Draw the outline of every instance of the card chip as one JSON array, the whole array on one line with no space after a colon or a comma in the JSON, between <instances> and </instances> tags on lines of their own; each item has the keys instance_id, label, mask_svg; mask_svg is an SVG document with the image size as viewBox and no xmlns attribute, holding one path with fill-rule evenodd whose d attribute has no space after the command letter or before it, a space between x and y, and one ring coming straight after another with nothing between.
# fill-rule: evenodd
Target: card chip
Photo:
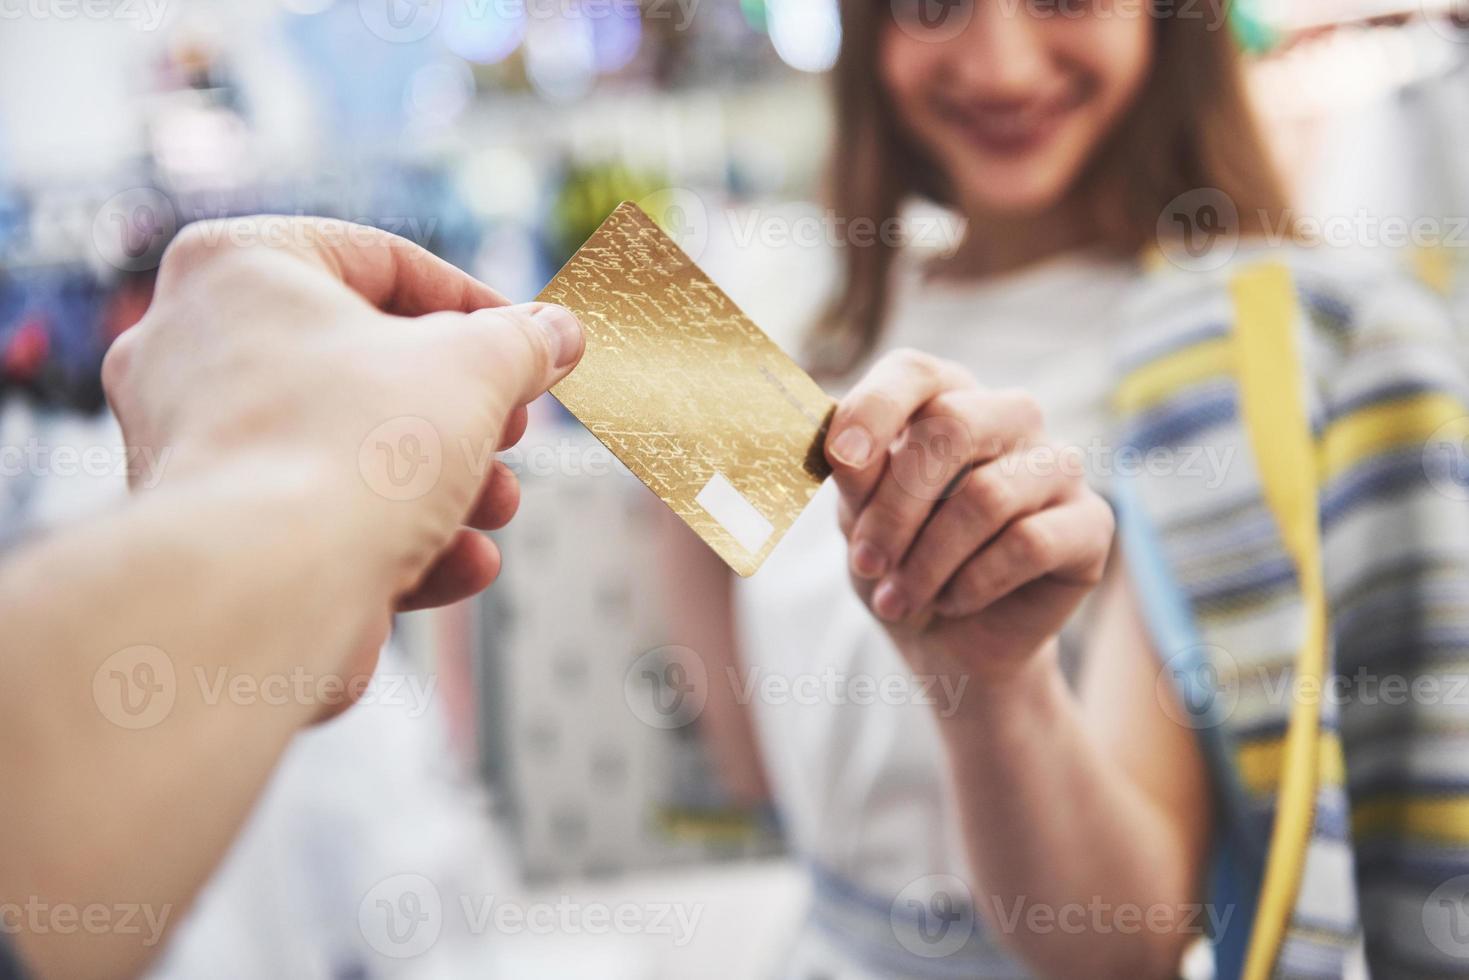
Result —
<instances>
[{"instance_id":1,"label":"card chip","mask_svg":"<svg viewBox=\"0 0 1469 980\"><path fill-rule=\"evenodd\" d=\"M722 473L716 472L696 496L696 502L743 548L752 555L758 555L774 531L774 527L745 496L740 493Z\"/></svg>"}]
</instances>

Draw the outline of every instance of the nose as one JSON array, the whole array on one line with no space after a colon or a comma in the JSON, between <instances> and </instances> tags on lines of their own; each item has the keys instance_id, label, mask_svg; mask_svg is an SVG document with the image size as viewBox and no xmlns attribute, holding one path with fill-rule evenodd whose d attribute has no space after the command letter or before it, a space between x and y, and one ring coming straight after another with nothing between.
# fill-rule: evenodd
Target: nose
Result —
<instances>
[{"instance_id":1,"label":"nose","mask_svg":"<svg viewBox=\"0 0 1469 980\"><path fill-rule=\"evenodd\" d=\"M1044 35L1044 25L1027 10L1025 0L968 0L973 6L972 18L966 29L950 41L951 67L955 80L977 95L996 102L1021 101L1032 97L1038 84L1046 77L1050 61Z\"/></svg>"}]
</instances>

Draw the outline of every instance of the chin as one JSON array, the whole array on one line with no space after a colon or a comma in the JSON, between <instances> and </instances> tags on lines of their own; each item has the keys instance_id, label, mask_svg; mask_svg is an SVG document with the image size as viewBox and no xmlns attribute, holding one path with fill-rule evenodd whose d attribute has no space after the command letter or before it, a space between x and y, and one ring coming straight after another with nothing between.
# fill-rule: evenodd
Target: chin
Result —
<instances>
[{"instance_id":1,"label":"chin","mask_svg":"<svg viewBox=\"0 0 1469 980\"><path fill-rule=\"evenodd\" d=\"M991 215L1004 218L1021 218L1051 210L1061 204L1069 195L1085 164L1085 156L1073 134L1057 134L1053 139L1029 152L1006 155L977 154L969 147L954 148L944 155L962 193L964 208L974 215Z\"/></svg>"},{"instance_id":2,"label":"chin","mask_svg":"<svg viewBox=\"0 0 1469 980\"><path fill-rule=\"evenodd\" d=\"M993 215L997 217L1020 218L1043 213L1057 206L1065 196L1068 184L1064 181L1056 181L1019 178L1014 174L1000 175L996 174L978 177L969 183L968 199L971 213Z\"/></svg>"}]
</instances>

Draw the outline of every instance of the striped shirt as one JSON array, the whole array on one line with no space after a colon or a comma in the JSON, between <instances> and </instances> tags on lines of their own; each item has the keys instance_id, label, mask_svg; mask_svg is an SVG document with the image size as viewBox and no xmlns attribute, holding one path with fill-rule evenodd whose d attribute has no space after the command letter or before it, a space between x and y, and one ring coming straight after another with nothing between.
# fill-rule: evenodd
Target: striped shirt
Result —
<instances>
[{"instance_id":1,"label":"striped shirt","mask_svg":"<svg viewBox=\"0 0 1469 980\"><path fill-rule=\"evenodd\" d=\"M1160 274L1129 313L1117 401L1125 442L1138 457L1160 461L1119 482L1118 507L1127 556L1153 637L1209 761L1221 815L1213 896L1242 910L1216 944L1220 976L1469 976L1469 531L1466 384L1446 305L1420 284L1383 279L1341 282L1307 252L1250 255L1213 275ZM1203 447L1229 461L1222 474L1182 463ZM1277 283L1284 299L1254 301ZM1297 413L1300 440L1283 450Z\"/></svg>"}]
</instances>

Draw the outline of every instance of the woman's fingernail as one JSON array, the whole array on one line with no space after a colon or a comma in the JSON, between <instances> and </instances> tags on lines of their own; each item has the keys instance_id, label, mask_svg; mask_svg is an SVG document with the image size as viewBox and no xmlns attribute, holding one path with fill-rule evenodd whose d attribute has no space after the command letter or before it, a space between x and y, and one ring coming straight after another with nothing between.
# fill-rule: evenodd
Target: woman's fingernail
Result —
<instances>
[{"instance_id":1,"label":"woman's fingernail","mask_svg":"<svg viewBox=\"0 0 1469 980\"><path fill-rule=\"evenodd\" d=\"M555 358L555 367L559 369L574 361L581 350L583 342L582 328L577 319L568 309L554 305L545 305L534 313L533 319L549 336Z\"/></svg>"},{"instance_id":2,"label":"woman's fingernail","mask_svg":"<svg viewBox=\"0 0 1469 980\"><path fill-rule=\"evenodd\" d=\"M866 464L872 452L873 442L871 435L861 426L853 425L841 431L833 441L830 448L831 455L839 462L850 467L860 467Z\"/></svg>"},{"instance_id":3,"label":"woman's fingernail","mask_svg":"<svg viewBox=\"0 0 1469 980\"><path fill-rule=\"evenodd\" d=\"M873 604L874 610L880 618L890 622L895 622L904 618L907 613L907 605L906 600L897 586L889 579L878 586L873 595Z\"/></svg>"},{"instance_id":4,"label":"woman's fingernail","mask_svg":"<svg viewBox=\"0 0 1469 980\"><path fill-rule=\"evenodd\" d=\"M875 579L881 576L886 569L886 559L882 552L868 541L861 541L853 548L852 559L853 571L860 577L866 579Z\"/></svg>"}]
</instances>

